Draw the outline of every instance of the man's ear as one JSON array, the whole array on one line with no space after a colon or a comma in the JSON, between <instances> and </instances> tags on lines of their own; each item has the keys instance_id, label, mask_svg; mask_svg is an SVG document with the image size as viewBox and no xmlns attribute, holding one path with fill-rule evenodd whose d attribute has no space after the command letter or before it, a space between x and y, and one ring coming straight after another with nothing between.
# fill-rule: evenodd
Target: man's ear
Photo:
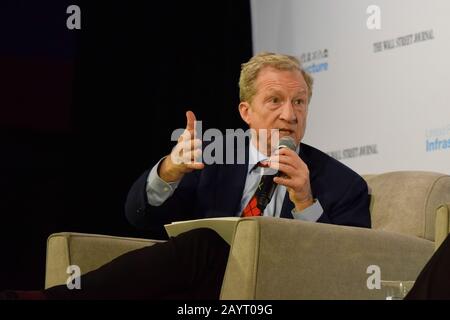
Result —
<instances>
[{"instance_id":1,"label":"man's ear","mask_svg":"<svg viewBox=\"0 0 450 320\"><path fill-rule=\"evenodd\" d=\"M240 102L239 106L239 110L241 118L242 118L245 123L250 126L250 114L251 112L249 103L245 102Z\"/></svg>"}]
</instances>

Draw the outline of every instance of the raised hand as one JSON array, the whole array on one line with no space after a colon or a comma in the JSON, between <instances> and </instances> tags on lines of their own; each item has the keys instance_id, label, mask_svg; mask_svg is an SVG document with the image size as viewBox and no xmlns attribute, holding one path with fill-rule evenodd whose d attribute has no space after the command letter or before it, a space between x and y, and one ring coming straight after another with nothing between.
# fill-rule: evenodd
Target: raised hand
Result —
<instances>
[{"instance_id":1,"label":"raised hand","mask_svg":"<svg viewBox=\"0 0 450 320\"><path fill-rule=\"evenodd\" d=\"M196 139L195 134L195 123L196 119L195 114L191 111L186 111L186 127L183 133L179 138L177 144L169 155L164 159L159 168L159 174L160 178L167 182L179 181L185 174L194 170L199 170L204 168L204 164L197 160L201 159L202 149L202 142L200 139Z\"/></svg>"}]
</instances>

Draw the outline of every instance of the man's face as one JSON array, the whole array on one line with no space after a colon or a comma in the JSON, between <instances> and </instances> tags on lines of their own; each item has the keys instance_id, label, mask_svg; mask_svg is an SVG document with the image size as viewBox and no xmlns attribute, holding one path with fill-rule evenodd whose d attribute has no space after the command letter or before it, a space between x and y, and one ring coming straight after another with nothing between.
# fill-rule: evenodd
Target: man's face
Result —
<instances>
[{"instance_id":1,"label":"man's face","mask_svg":"<svg viewBox=\"0 0 450 320\"><path fill-rule=\"evenodd\" d=\"M308 107L308 87L300 71L296 70L288 71L283 71L275 69L271 67L266 67L261 70L258 75L255 83L256 87L256 93L251 102L241 102L239 108L241 116L248 125L257 132L261 129L268 129L268 146L270 151L271 129L278 129L280 138L284 136L291 136L298 145L304 136Z\"/></svg>"}]
</instances>

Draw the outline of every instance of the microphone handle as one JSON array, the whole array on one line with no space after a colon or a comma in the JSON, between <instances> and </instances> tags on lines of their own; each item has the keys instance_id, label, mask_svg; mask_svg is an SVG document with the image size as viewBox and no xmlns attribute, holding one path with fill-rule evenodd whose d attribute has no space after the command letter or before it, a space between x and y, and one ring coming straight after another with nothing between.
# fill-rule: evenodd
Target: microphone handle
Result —
<instances>
[{"instance_id":1,"label":"microphone handle","mask_svg":"<svg viewBox=\"0 0 450 320\"><path fill-rule=\"evenodd\" d=\"M270 201L272 197L276 187L276 185L273 181L273 178L277 175L264 175L261 179L261 180L258 186L257 207L263 212L267 205Z\"/></svg>"}]
</instances>

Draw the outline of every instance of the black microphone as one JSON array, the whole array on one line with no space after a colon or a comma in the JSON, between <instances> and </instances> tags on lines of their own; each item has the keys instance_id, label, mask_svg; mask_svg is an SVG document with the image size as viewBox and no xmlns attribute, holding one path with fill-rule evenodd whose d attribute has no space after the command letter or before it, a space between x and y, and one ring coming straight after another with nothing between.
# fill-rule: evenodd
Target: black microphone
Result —
<instances>
[{"instance_id":1,"label":"black microphone","mask_svg":"<svg viewBox=\"0 0 450 320\"><path fill-rule=\"evenodd\" d=\"M263 212L267 205L270 201L276 188L277 184L273 182L274 177L282 175L279 170L276 174L272 175L263 175L259 183L257 193L257 207ZM283 136L279 141L277 149L286 148L296 151L296 145L295 141L292 137L288 136Z\"/></svg>"}]
</instances>

